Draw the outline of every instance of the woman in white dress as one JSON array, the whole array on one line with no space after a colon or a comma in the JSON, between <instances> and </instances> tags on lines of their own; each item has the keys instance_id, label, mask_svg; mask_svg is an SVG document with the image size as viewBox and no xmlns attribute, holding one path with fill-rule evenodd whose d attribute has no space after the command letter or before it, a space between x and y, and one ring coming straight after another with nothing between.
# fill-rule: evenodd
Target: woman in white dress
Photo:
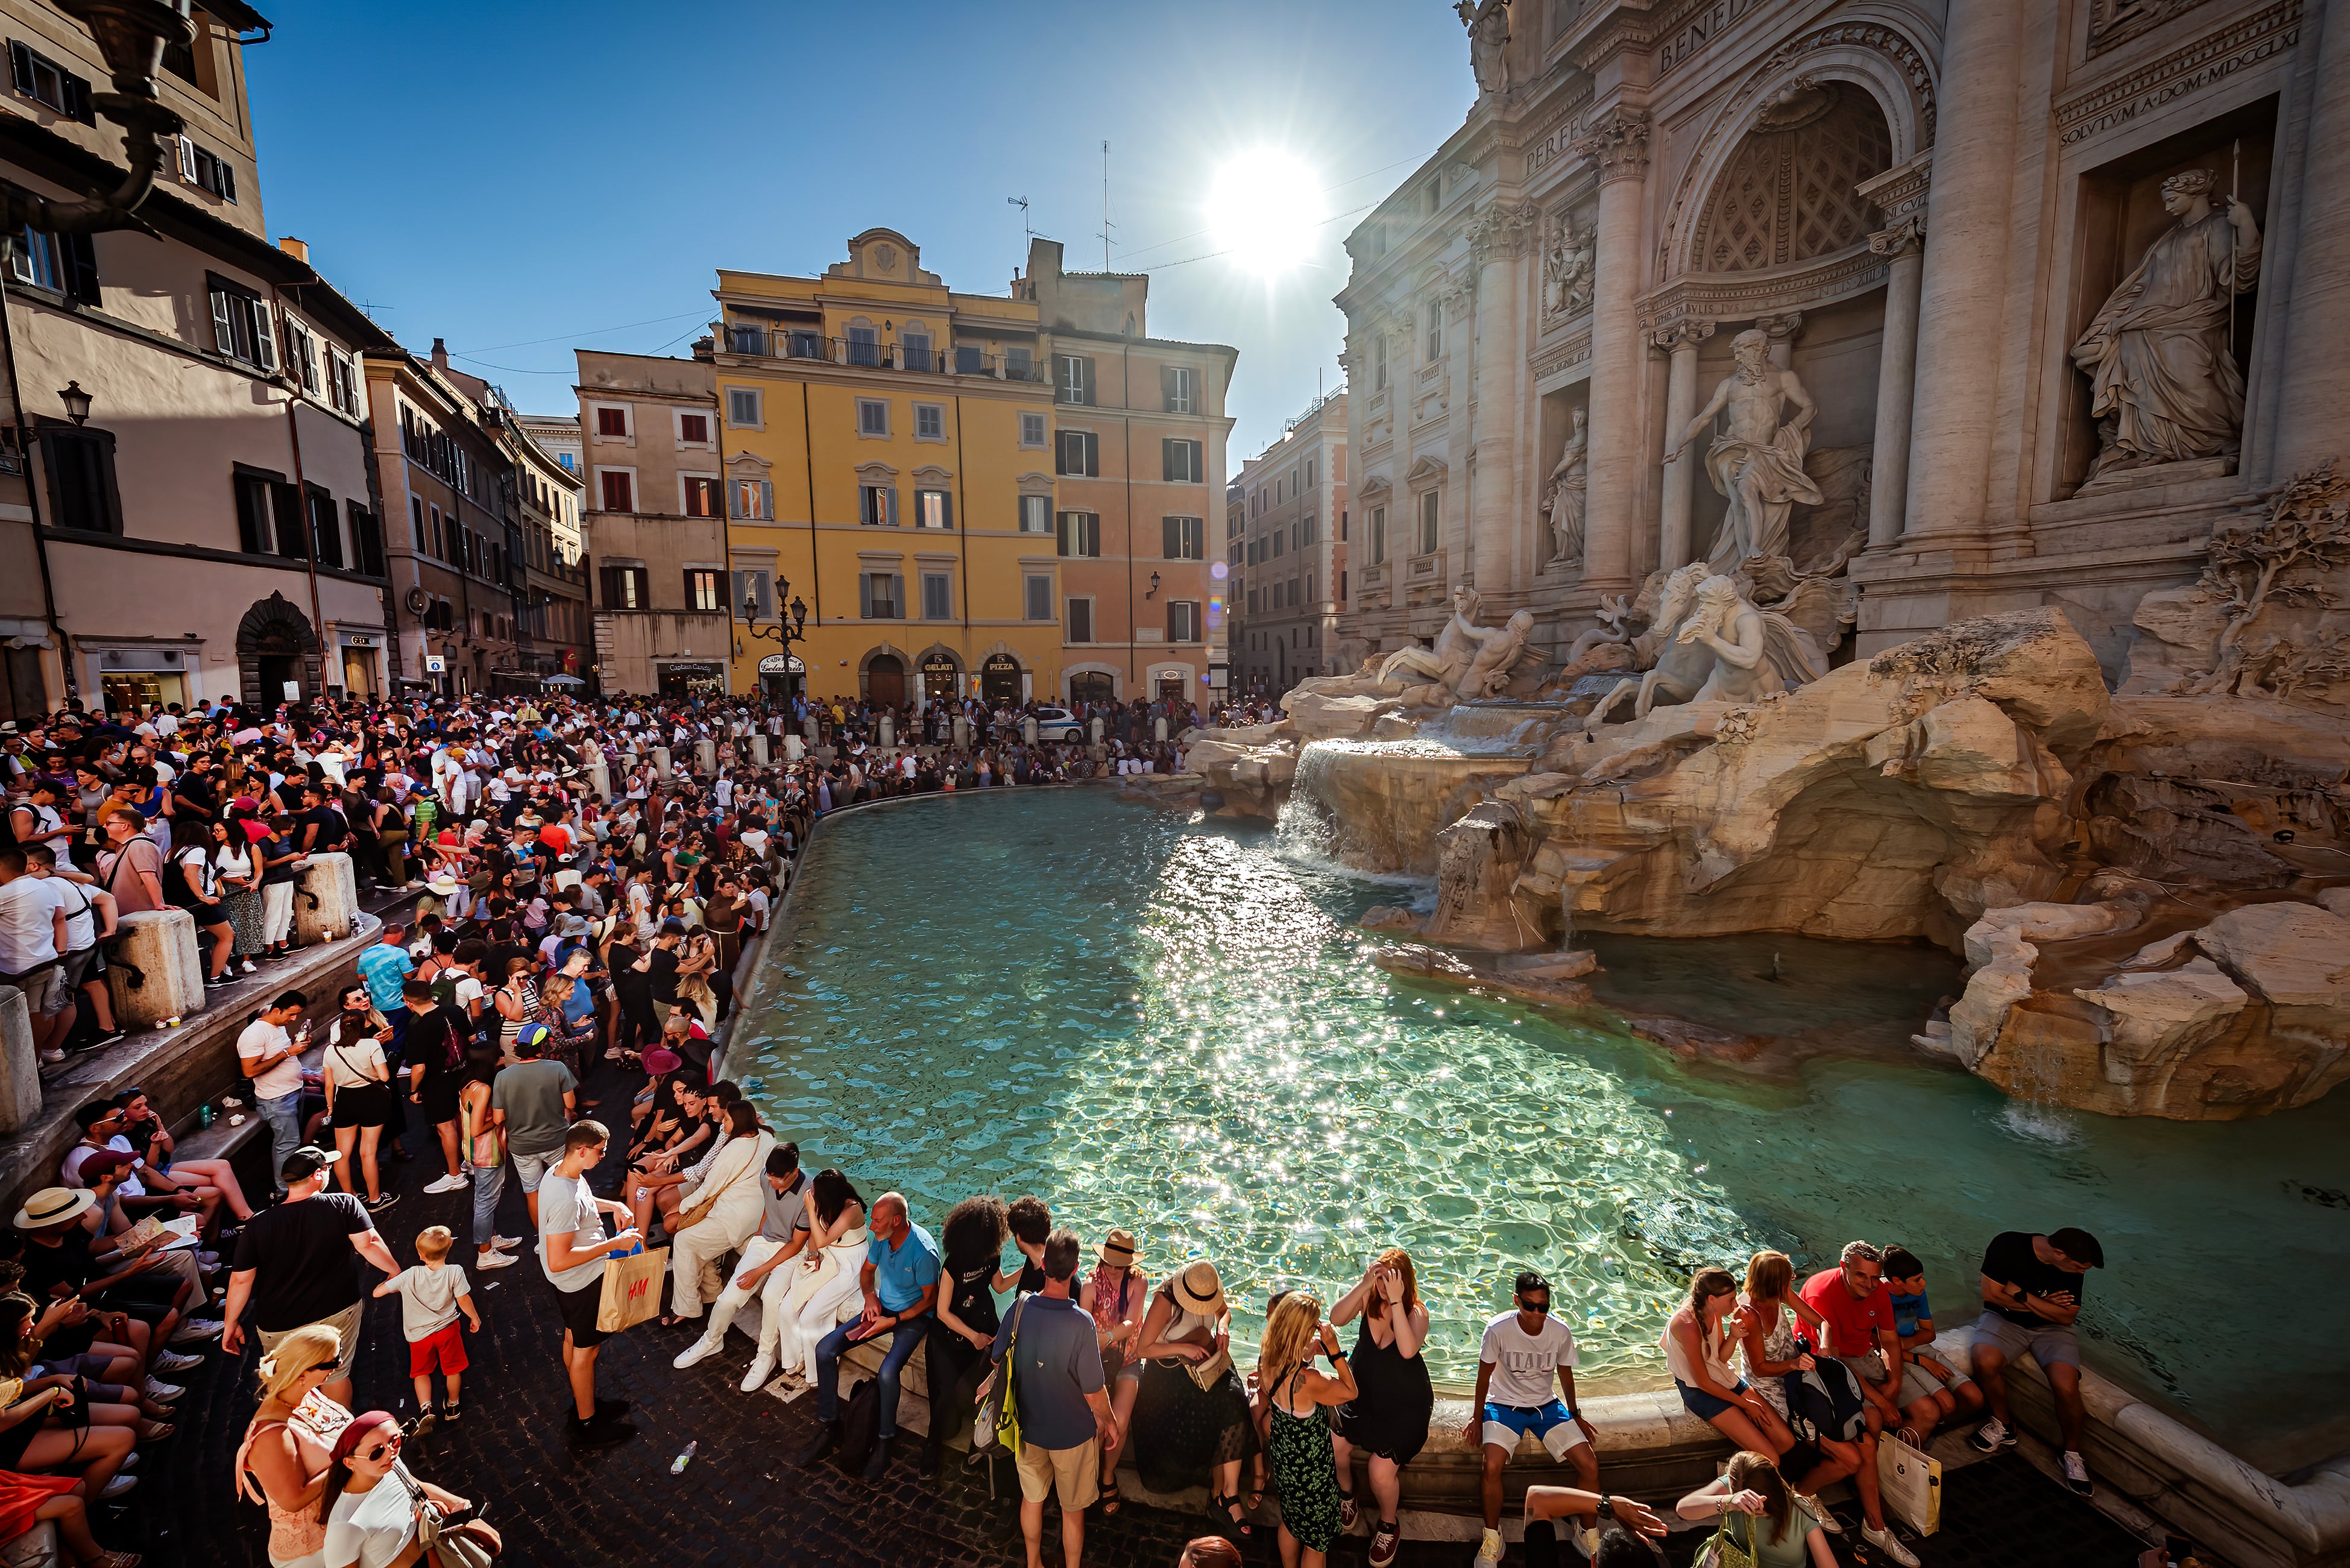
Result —
<instances>
[{"instance_id":1,"label":"woman in white dress","mask_svg":"<svg viewBox=\"0 0 2350 1568\"><path fill-rule=\"evenodd\" d=\"M816 1381L815 1354L817 1346L835 1324L842 1303L857 1293L868 1241L865 1203L842 1172L828 1168L816 1175L801 1225L809 1234L796 1280L781 1310L778 1360L787 1375L810 1385Z\"/></svg>"},{"instance_id":2,"label":"woman in white dress","mask_svg":"<svg viewBox=\"0 0 2350 1568\"><path fill-rule=\"evenodd\" d=\"M717 1271L718 1259L741 1248L758 1231L764 1213L764 1172L767 1156L775 1145L773 1135L760 1127L754 1107L739 1100L726 1107L727 1133L708 1169L699 1180L681 1188L680 1215L691 1212L707 1196L714 1196L710 1211L691 1226L672 1232L673 1320L691 1322L701 1319L705 1300L715 1299L724 1284Z\"/></svg>"}]
</instances>

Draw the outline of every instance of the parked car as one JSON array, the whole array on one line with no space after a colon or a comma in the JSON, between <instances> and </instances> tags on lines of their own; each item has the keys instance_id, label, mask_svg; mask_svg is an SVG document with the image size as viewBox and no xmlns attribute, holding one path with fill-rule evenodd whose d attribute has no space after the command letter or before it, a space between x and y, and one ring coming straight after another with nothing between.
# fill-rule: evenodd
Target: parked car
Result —
<instances>
[{"instance_id":1,"label":"parked car","mask_svg":"<svg viewBox=\"0 0 2350 1568\"><path fill-rule=\"evenodd\" d=\"M1045 707L1038 710L1035 714L1039 742L1084 743L1088 740L1087 726L1066 710L1055 707Z\"/></svg>"}]
</instances>

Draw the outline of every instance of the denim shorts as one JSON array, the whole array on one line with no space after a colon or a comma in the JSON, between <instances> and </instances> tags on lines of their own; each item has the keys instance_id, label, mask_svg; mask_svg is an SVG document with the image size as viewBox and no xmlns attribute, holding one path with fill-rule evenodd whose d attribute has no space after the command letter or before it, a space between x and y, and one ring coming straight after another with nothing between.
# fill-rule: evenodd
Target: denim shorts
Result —
<instances>
[{"instance_id":1,"label":"denim shorts","mask_svg":"<svg viewBox=\"0 0 2350 1568\"><path fill-rule=\"evenodd\" d=\"M1738 1407L1729 1401L1699 1389L1676 1378L1675 1384L1686 1408L1700 1417L1710 1421L1720 1415ZM1750 1385L1742 1377L1732 1391L1742 1394L1748 1391Z\"/></svg>"}]
</instances>

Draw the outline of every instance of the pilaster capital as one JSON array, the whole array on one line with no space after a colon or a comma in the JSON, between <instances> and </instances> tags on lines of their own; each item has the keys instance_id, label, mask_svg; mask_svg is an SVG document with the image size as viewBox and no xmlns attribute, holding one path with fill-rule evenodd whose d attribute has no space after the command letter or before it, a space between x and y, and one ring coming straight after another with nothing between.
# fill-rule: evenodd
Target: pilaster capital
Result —
<instances>
[{"instance_id":1,"label":"pilaster capital","mask_svg":"<svg viewBox=\"0 0 2350 1568\"><path fill-rule=\"evenodd\" d=\"M1869 247L1874 254L1895 258L1922 251L1928 213L1921 208L1895 220L1887 228L1871 233L1868 238Z\"/></svg>"},{"instance_id":2,"label":"pilaster capital","mask_svg":"<svg viewBox=\"0 0 2350 1568\"><path fill-rule=\"evenodd\" d=\"M1540 209L1534 202L1498 200L1482 208L1470 223L1467 232L1472 260L1481 266L1489 261L1515 259L1525 253L1540 223Z\"/></svg>"},{"instance_id":3,"label":"pilaster capital","mask_svg":"<svg viewBox=\"0 0 2350 1568\"><path fill-rule=\"evenodd\" d=\"M1755 327L1764 332L1774 346L1793 339L1800 331L1804 320L1804 313L1799 310L1792 310L1781 315L1757 317L1754 323Z\"/></svg>"},{"instance_id":4,"label":"pilaster capital","mask_svg":"<svg viewBox=\"0 0 2350 1568\"><path fill-rule=\"evenodd\" d=\"M1648 340L1653 348L1669 353L1683 349L1693 352L1697 347L1714 334L1718 324L1711 320L1691 317L1683 317L1648 327L1647 334Z\"/></svg>"},{"instance_id":5,"label":"pilaster capital","mask_svg":"<svg viewBox=\"0 0 2350 1568\"><path fill-rule=\"evenodd\" d=\"M1649 158L1650 116L1644 110L1618 106L1590 119L1572 142L1573 151L1595 168L1599 183L1605 184L1618 179L1643 178Z\"/></svg>"}]
</instances>

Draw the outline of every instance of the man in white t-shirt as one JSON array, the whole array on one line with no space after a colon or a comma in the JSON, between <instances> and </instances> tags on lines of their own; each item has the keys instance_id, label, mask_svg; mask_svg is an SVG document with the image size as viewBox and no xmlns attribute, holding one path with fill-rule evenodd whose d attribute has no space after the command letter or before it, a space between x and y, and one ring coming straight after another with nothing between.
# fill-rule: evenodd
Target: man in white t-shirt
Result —
<instances>
[{"instance_id":1,"label":"man in white t-shirt","mask_svg":"<svg viewBox=\"0 0 2350 1568\"><path fill-rule=\"evenodd\" d=\"M1573 1368L1580 1359L1575 1338L1564 1324L1550 1316L1551 1287L1544 1276L1530 1271L1519 1273L1514 1282L1516 1310L1494 1316L1484 1330L1471 1417L1463 1430L1464 1442L1482 1451L1482 1497L1485 1532L1476 1562L1498 1564L1504 1550L1499 1529L1503 1492L1503 1469L1524 1435L1534 1435L1555 1460L1573 1463L1582 1490L1596 1492L1598 1471L1591 1426L1577 1413ZM1595 1562L1599 1545L1596 1511L1580 1514L1580 1547ZM1552 1394L1555 1378L1564 1399Z\"/></svg>"},{"instance_id":2,"label":"man in white t-shirt","mask_svg":"<svg viewBox=\"0 0 2350 1568\"><path fill-rule=\"evenodd\" d=\"M287 990L247 1024L237 1039L237 1051L243 1074L250 1082L257 1111L270 1126L273 1147L271 1167L280 1197L286 1190L276 1174L300 1144L302 1075L299 1057L309 1035L307 1023L290 1036L287 1026L298 1019L307 1004L304 992Z\"/></svg>"},{"instance_id":3,"label":"man in white t-shirt","mask_svg":"<svg viewBox=\"0 0 2350 1568\"><path fill-rule=\"evenodd\" d=\"M556 1288L565 1331L562 1351L576 1407L566 1434L582 1447L609 1446L635 1434L634 1425L619 1418L624 1405L608 1405L595 1397L595 1375L601 1343L610 1335L598 1327L603 1275L608 1258L635 1251L640 1242L630 1210L623 1203L596 1197L586 1174L602 1161L609 1137L606 1128L593 1119L574 1122L566 1134L561 1159L542 1178L537 1194L538 1252L546 1276ZM607 1237L601 1215L612 1215L619 1233ZM655 1276L646 1286L657 1293L661 1281Z\"/></svg>"},{"instance_id":4,"label":"man in white t-shirt","mask_svg":"<svg viewBox=\"0 0 2350 1568\"><path fill-rule=\"evenodd\" d=\"M69 989L63 982L61 959L68 941L68 918L72 901L62 892L65 883L30 874L23 847L0 847L0 980L23 991L29 1012L35 1049L44 1061L63 1060L61 1045L75 1019Z\"/></svg>"}]
</instances>

